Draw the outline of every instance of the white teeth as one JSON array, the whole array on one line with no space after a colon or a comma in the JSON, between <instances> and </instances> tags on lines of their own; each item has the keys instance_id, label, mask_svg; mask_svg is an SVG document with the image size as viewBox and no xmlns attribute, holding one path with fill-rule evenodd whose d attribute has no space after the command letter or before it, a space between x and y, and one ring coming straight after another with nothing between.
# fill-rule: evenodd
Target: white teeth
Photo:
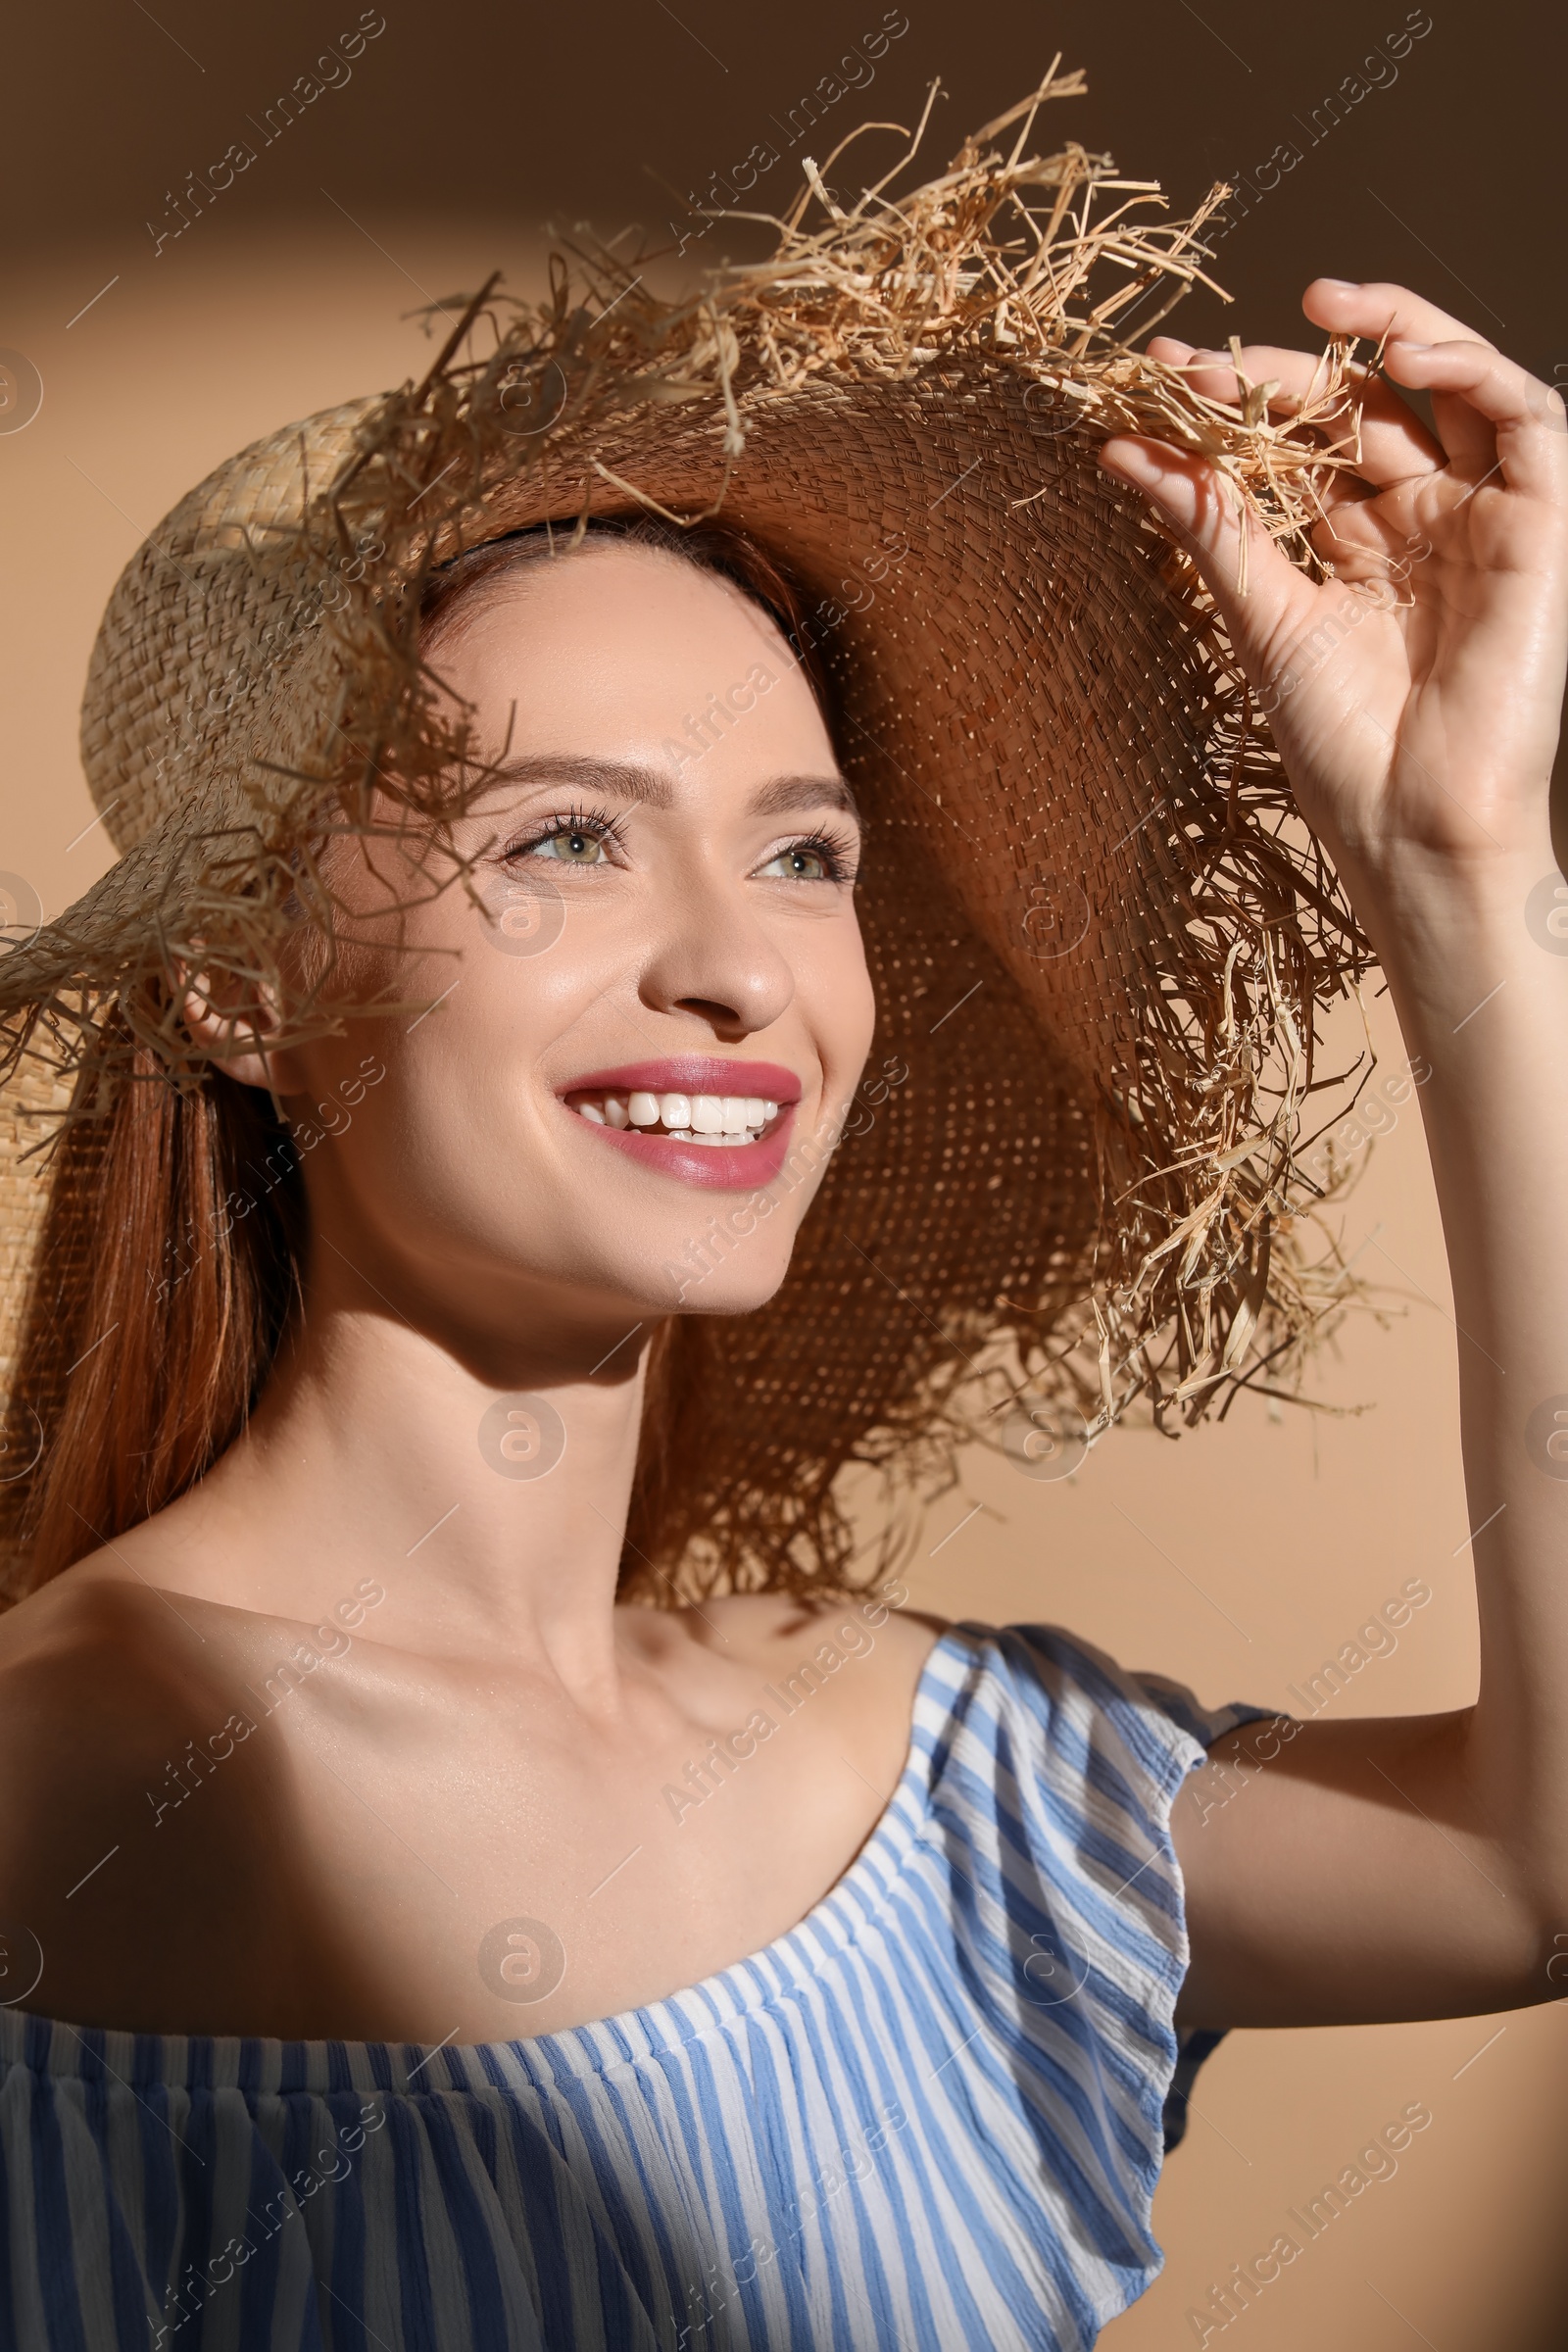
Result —
<instances>
[{"instance_id":1,"label":"white teeth","mask_svg":"<svg viewBox=\"0 0 1568 2352\"><path fill-rule=\"evenodd\" d=\"M779 1106L774 1101L754 1097L669 1094L658 1095L646 1090L635 1090L626 1097L605 1094L597 1100L582 1100L572 1105L588 1122L621 1132L628 1127L645 1131L662 1128L666 1139L731 1148L757 1141L761 1131L778 1116Z\"/></svg>"}]
</instances>

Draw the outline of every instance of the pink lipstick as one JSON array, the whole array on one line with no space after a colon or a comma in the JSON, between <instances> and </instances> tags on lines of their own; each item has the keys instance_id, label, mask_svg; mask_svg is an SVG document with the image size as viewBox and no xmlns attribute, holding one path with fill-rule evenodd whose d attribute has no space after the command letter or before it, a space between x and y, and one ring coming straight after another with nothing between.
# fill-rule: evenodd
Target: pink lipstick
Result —
<instances>
[{"instance_id":1,"label":"pink lipstick","mask_svg":"<svg viewBox=\"0 0 1568 2352\"><path fill-rule=\"evenodd\" d=\"M558 1092L564 1108L604 1140L652 1170L708 1188L754 1189L770 1181L783 1162L801 1092L800 1079L783 1065L726 1057L684 1055L626 1064L582 1074Z\"/></svg>"}]
</instances>

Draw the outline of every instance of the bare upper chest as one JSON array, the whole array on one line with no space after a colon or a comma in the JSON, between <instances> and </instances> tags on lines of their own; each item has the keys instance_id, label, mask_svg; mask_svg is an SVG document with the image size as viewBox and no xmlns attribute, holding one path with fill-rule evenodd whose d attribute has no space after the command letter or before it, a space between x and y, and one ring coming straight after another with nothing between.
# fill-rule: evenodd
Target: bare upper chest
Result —
<instances>
[{"instance_id":1,"label":"bare upper chest","mask_svg":"<svg viewBox=\"0 0 1568 2352\"><path fill-rule=\"evenodd\" d=\"M875 1639L846 1640L832 1618L697 1661L695 1673L631 1675L621 1709L589 1721L536 1675L379 1658L363 1638L340 1656L260 1636L228 1645L173 1711L161 1704L121 1752L78 1763L54 1797L70 1856L62 1871L47 1834L28 1849L23 1886L54 1967L34 2005L74 2020L165 2031L264 2034L284 2038L488 2040L556 2030L658 1999L742 1958L795 1926L848 1866L891 1794L907 1748L911 1700L932 1630L892 1619ZM86 1885L67 1892L65 1879L96 1858L107 1855ZM43 1816L52 1804L47 1782L33 1792Z\"/></svg>"}]
</instances>

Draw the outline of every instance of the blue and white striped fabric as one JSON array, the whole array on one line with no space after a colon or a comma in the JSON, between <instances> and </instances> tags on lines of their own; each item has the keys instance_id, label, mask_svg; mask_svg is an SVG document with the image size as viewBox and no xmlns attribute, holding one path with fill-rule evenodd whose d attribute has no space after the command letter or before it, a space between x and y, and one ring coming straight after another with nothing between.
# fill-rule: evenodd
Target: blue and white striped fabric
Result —
<instances>
[{"instance_id":1,"label":"blue and white striped fabric","mask_svg":"<svg viewBox=\"0 0 1568 2352\"><path fill-rule=\"evenodd\" d=\"M1178 2053L1171 2013L1187 1958L1181 1893L1166 1824L1172 1795L1205 1744L1259 1709L1205 1710L1162 1678L1130 1675L1053 1629L960 1624L937 1642L918 1685L908 1761L890 1805L845 1877L791 1934L694 1987L638 2011L529 2040L444 2049L80 2033L14 2010L0 2013L0 2336L10 2352L948 2352L1084 2347L1148 2285L1162 2261L1150 2230L1165 2098Z\"/></svg>"}]
</instances>

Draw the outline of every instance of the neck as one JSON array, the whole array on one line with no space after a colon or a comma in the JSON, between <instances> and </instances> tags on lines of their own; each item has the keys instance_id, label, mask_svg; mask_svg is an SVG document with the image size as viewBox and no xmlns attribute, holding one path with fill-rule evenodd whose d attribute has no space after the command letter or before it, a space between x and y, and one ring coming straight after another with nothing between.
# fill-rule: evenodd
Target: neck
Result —
<instances>
[{"instance_id":1,"label":"neck","mask_svg":"<svg viewBox=\"0 0 1568 2352\"><path fill-rule=\"evenodd\" d=\"M181 1566L192 1589L237 1605L309 1621L323 1616L365 1577L384 1587L373 1638L432 1657L500 1657L554 1673L584 1700L613 1696L615 1590L637 1452L649 1331L616 1300L587 1303L568 1293L488 1299L483 1315L465 1317L462 1277L432 1280L358 1246L354 1262L329 1241L316 1248L301 1308L246 1434L181 1507ZM265 1547L251 1531L266 1523Z\"/></svg>"}]
</instances>

